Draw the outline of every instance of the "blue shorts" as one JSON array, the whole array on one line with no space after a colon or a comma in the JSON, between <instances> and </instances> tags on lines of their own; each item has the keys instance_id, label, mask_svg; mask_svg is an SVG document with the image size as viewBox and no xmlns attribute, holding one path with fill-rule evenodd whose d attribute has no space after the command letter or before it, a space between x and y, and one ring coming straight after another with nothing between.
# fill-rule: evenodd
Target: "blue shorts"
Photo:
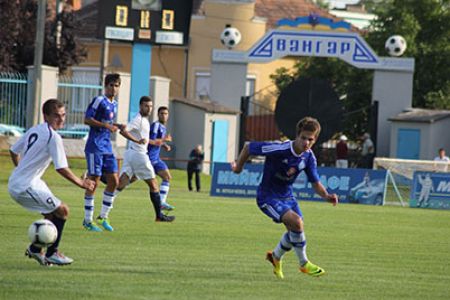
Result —
<instances>
[{"instance_id":1,"label":"blue shorts","mask_svg":"<svg viewBox=\"0 0 450 300\"><path fill-rule=\"evenodd\" d=\"M281 199L276 197L276 196L261 192L258 191L257 198L257 204L261 211L269 217L276 223L282 223L281 218L287 211L291 210L296 213L303 219L302 213L300 209L296 199L294 197Z\"/></svg>"},{"instance_id":2,"label":"blue shorts","mask_svg":"<svg viewBox=\"0 0 450 300\"><path fill-rule=\"evenodd\" d=\"M117 161L114 154L90 153L85 153L87 163L88 175L93 176L101 176L104 172L105 174L114 173L118 173L118 168Z\"/></svg>"},{"instance_id":3,"label":"blue shorts","mask_svg":"<svg viewBox=\"0 0 450 300\"><path fill-rule=\"evenodd\" d=\"M160 159L159 160L151 161L151 163L155 171L155 173L158 173L160 171L169 169L166 163Z\"/></svg>"}]
</instances>

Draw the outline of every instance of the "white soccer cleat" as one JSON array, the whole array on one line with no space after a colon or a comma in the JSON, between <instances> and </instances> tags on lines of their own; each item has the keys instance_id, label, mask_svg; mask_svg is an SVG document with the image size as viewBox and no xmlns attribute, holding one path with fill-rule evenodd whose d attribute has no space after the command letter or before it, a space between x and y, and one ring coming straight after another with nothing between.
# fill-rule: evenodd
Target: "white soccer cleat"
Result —
<instances>
[{"instance_id":1,"label":"white soccer cleat","mask_svg":"<svg viewBox=\"0 0 450 300\"><path fill-rule=\"evenodd\" d=\"M58 251L49 257L46 257L46 260L48 264L62 265L66 265L71 264L74 260L71 258L66 256Z\"/></svg>"},{"instance_id":2,"label":"white soccer cleat","mask_svg":"<svg viewBox=\"0 0 450 300\"><path fill-rule=\"evenodd\" d=\"M37 261L39 264L44 266L47 265L47 262L44 254L40 252L33 252L29 249L31 248L27 248L25 254L28 257Z\"/></svg>"}]
</instances>

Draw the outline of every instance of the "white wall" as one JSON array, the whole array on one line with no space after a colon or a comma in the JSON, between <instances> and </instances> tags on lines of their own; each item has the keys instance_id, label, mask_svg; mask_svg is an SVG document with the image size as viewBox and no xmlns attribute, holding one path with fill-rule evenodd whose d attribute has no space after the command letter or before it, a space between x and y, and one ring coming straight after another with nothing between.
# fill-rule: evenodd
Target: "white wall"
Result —
<instances>
[{"instance_id":1,"label":"white wall","mask_svg":"<svg viewBox=\"0 0 450 300\"><path fill-rule=\"evenodd\" d=\"M430 145L431 145L426 159L434 159L438 154L438 149L443 148L446 150L447 156L450 154L450 135L449 131L450 125L450 117L431 124L432 131Z\"/></svg>"},{"instance_id":2,"label":"white wall","mask_svg":"<svg viewBox=\"0 0 450 300\"><path fill-rule=\"evenodd\" d=\"M212 64L210 96L211 100L216 101L223 105L233 109L240 110L240 98L245 95L246 89L247 63L225 63L213 62ZM225 81L228 84L224 84Z\"/></svg>"},{"instance_id":3,"label":"white wall","mask_svg":"<svg viewBox=\"0 0 450 300\"><path fill-rule=\"evenodd\" d=\"M27 106L27 128L28 128L43 122L42 107L46 100L53 98L57 98L58 93L58 68L44 65L42 65L41 82L41 86L40 95L36 98L39 99L39 103L34 103L34 81L33 83L34 75L34 66L28 66L28 78L30 79L30 83L27 86L27 99L29 99L29 103Z\"/></svg>"},{"instance_id":4,"label":"white wall","mask_svg":"<svg viewBox=\"0 0 450 300\"><path fill-rule=\"evenodd\" d=\"M119 73L121 78L121 86L119 91L118 100L118 107L117 122L123 124L127 124L128 120L128 116L130 108L129 106L130 102L130 97L131 77L129 73ZM115 133L115 137L112 137L115 141L117 147L125 147L127 144L127 140L123 136L118 133Z\"/></svg>"},{"instance_id":5,"label":"white wall","mask_svg":"<svg viewBox=\"0 0 450 300\"><path fill-rule=\"evenodd\" d=\"M170 84L171 80L167 78L158 76L150 76L150 96L152 97L153 101L154 108L152 114L150 118L151 122L157 121L157 111L159 107L164 106L169 107L169 100Z\"/></svg>"},{"instance_id":6,"label":"white wall","mask_svg":"<svg viewBox=\"0 0 450 300\"><path fill-rule=\"evenodd\" d=\"M175 167L181 169L186 169L187 161L189 158L190 151L198 144L202 144L206 148L204 141L205 130L204 111L200 109L178 102L172 101L171 111L173 139L172 143L174 146Z\"/></svg>"},{"instance_id":7,"label":"white wall","mask_svg":"<svg viewBox=\"0 0 450 300\"><path fill-rule=\"evenodd\" d=\"M390 138L390 123L388 119L395 116L408 108L412 107L412 94L413 72L399 72L375 70L374 72L372 98L373 101L379 101L378 122L377 144L376 147L377 151L376 155L384 157L388 155L390 150L389 142Z\"/></svg>"}]
</instances>

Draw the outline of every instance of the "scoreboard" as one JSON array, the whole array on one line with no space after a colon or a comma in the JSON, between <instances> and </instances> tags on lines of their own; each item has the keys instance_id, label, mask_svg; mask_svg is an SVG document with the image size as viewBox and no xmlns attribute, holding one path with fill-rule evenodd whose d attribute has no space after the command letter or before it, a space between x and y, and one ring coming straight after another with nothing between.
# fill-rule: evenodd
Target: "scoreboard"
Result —
<instances>
[{"instance_id":1,"label":"scoreboard","mask_svg":"<svg viewBox=\"0 0 450 300\"><path fill-rule=\"evenodd\" d=\"M148 43L156 45L188 45L190 23L192 11L192 0L99 0L98 34L99 39L108 39L144 43Z\"/></svg>"}]
</instances>

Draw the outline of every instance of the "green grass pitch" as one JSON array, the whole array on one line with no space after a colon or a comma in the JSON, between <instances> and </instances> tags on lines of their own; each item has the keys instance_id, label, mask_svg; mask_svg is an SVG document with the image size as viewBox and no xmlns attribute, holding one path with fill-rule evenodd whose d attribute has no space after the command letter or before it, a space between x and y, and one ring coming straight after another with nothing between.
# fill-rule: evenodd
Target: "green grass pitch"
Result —
<instances>
[{"instance_id":1,"label":"green grass pitch","mask_svg":"<svg viewBox=\"0 0 450 300\"><path fill-rule=\"evenodd\" d=\"M341 205L334 207L326 203L300 202L305 219L309 258L328 271L322 278L312 278L299 272L295 255L289 252L284 259L285 280L277 280L272 273L271 266L264 260L266 251L274 247L284 231L282 227L272 222L259 211L253 199L217 198L208 196L209 178L203 177L204 192L187 192L185 172L174 170L169 202L177 207L174 213L177 218L173 224L155 223L146 185L138 181L117 198L110 216L115 232L92 233L84 231L81 225L83 217L83 191L67 182L50 168L44 178L55 194L70 206L71 212L60 248L67 255L76 260L71 266L46 268L23 256L27 243L27 227L40 216L26 211L11 199L7 191L7 182L12 166L7 156L1 156L0 162L0 299L7 299L274 299L449 299L450 292L450 212L389 206L383 207L356 205ZM84 167L84 160L71 160L71 165L77 174L81 174ZM99 210L101 201L96 197L96 215Z\"/></svg>"}]
</instances>

